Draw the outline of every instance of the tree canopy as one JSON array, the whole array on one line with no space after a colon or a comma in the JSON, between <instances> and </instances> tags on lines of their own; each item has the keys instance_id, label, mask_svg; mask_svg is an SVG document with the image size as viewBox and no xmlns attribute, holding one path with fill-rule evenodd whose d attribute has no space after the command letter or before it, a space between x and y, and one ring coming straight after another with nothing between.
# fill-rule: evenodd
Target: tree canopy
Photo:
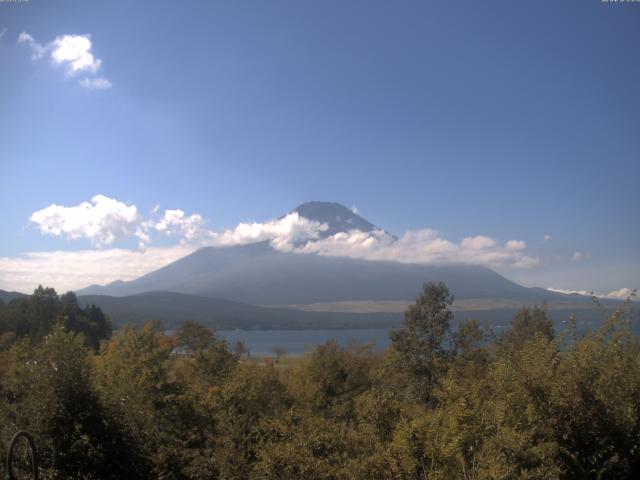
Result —
<instances>
[{"instance_id":1,"label":"tree canopy","mask_svg":"<svg viewBox=\"0 0 640 480\"><path fill-rule=\"evenodd\" d=\"M99 346L100 341L110 337L112 330L111 322L98 306L89 305L82 309L74 292L69 292L60 296L51 288L46 288L39 286L30 297L14 299L6 304L0 304L0 348L6 348L15 340L27 338L33 343L38 343L58 325L69 331L82 334L87 344L96 350Z\"/></svg>"},{"instance_id":2,"label":"tree canopy","mask_svg":"<svg viewBox=\"0 0 640 480\"><path fill-rule=\"evenodd\" d=\"M634 479L640 477L640 344L630 331L626 305L582 336L573 331L556 334L543 308L522 309L504 335L496 336L488 326L475 321L453 322L450 309L452 298L444 284L426 284L415 304L408 309L402 327L392 333L392 347L379 353L368 345L341 346L333 340L318 346L303 357L281 357L279 361L243 355L205 326L189 322L172 335L153 325L118 330L100 344L87 340L104 316L89 307L80 308L74 295L57 296L52 290L39 288L31 299L1 306L3 333L13 335L0 352L0 440L5 444L16 430L25 429L33 433L41 454L41 478L100 479L339 479Z\"/></svg>"}]
</instances>

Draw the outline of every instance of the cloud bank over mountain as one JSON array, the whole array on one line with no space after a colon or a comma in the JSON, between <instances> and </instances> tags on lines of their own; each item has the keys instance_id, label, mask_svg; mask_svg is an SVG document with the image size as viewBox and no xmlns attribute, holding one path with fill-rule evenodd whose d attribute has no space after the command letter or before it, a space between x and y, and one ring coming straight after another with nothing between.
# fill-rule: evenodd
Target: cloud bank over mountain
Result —
<instances>
[{"instance_id":1,"label":"cloud bank over mountain","mask_svg":"<svg viewBox=\"0 0 640 480\"><path fill-rule=\"evenodd\" d=\"M300 253L317 253L321 255L341 256L371 260L387 260L408 263L431 264L445 264L458 263L482 265L491 267L508 266L519 268L529 268L538 264L540 259L524 254L525 243L521 241L509 240L503 245L492 238L485 236L466 237L458 244L443 238L439 232L429 229L410 231L397 238L381 230L366 232L355 230L337 233L327 238L309 242L293 250ZM521 248L513 249L514 241Z\"/></svg>"},{"instance_id":2,"label":"cloud bank over mountain","mask_svg":"<svg viewBox=\"0 0 640 480\"><path fill-rule=\"evenodd\" d=\"M219 230L210 229L202 215L177 209L161 210L159 205L145 216L137 206L103 195L96 195L88 201L70 206L54 204L32 213L29 220L42 234L56 236L73 241L86 240L95 248L70 251L32 252L16 257L0 258L0 288L4 287L26 291L43 282L63 290L80 288L93 283L102 284L117 280L131 280L174 261L204 246L227 247L267 241L275 250L294 253L435 265L458 264L479 265L495 268L528 269L540 264L540 258L527 252L527 244L522 240L512 239L502 242L485 235L468 236L457 242L447 239L438 231L427 228L409 231L397 237L364 220L353 211L337 204L308 203L279 218L263 222L240 223L234 228ZM153 246L162 237L169 237L178 243L171 246ZM137 241L137 248L115 248L120 242ZM321 205L330 206L320 213L323 222L313 218ZM350 226L357 224L366 225L367 232ZM335 212L332 207L342 214L331 217ZM307 212L308 218L299 212Z\"/></svg>"},{"instance_id":3,"label":"cloud bank over mountain","mask_svg":"<svg viewBox=\"0 0 640 480\"><path fill-rule=\"evenodd\" d=\"M439 232L428 228L407 232L398 238L372 225L368 232L347 225L343 230L321 238L321 233L331 231L330 223L310 219L294 211L282 217L264 222L240 223L235 228L217 231L208 228L203 217L198 212L189 215L180 209L168 209L161 213L159 205L155 207L148 218L144 217L137 207L103 195L96 195L89 201L73 206L51 205L32 214L29 220L45 234L64 237L71 240L88 239L95 247L105 247L129 237L137 238L140 250L152 243L152 236L155 232L178 238L180 242L205 246L230 246L267 241L276 249L283 251L378 260L392 260L410 263L471 263L492 266L510 265L519 268L528 268L536 265L539 260L525 253L526 243L521 240L509 240L502 244L490 237L481 235L467 237L457 244L442 237Z\"/></svg>"},{"instance_id":4,"label":"cloud bank over mountain","mask_svg":"<svg viewBox=\"0 0 640 480\"><path fill-rule=\"evenodd\" d=\"M90 241L93 246L100 248L107 247L119 241L135 238L138 242L138 248L143 251L152 241L152 237L155 233L178 239L180 243L204 246L231 246L266 241L270 242L274 248L284 251L292 251L295 244L319 238L319 234L328 229L327 225L320 222L310 220L294 212L278 219L265 222L241 223L234 228L220 231L215 231L206 227L206 222L200 214L196 213L188 215L181 209L168 209L161 213L157 205L148 217L144 216L136 206L102 195L95 195L91 200L72 206L65 206L53 204L30 215L30 222L38 228L41 233L73 240L85 239Z\"/></svg>"}]
</instances>

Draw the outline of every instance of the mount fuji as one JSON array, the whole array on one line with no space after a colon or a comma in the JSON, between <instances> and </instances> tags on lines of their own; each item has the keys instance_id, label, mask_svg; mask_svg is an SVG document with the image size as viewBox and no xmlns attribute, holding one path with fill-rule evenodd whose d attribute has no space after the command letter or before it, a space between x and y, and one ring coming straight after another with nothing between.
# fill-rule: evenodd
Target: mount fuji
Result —
<instances>
[{"instance_id":1,"label":"mount fuji","mask_svg":"<svg viewBox=\"0 0 640 480\"><path fill-rule=\"evenodd\" d=\"M175 303L188 303L189 296L231 302L225 307L227 312L236 304L267 310L273 315L275 308L288 311L295 310L299 315L324 313L374 314L378 313L393 314L399 319L403 308L415 298L424 282L434 280L444 281L455 296L458 309L466 311L513 310L521 306L547 302L552 308L560 304L565 308L591 308L587 297L554 293L541 288L528 288L511 281L487 267L475 265L427 265L340 257L314 254L303 254L277 250L266 241L248 244L222 247L204 247L172 263L132 281L116 281L103 286L92 285L76 293L98 304L125 304L140 305L145 302L140 297L154 293L147 301L156 303L158 292L171 293L174 304L168 302L163 311L168 312ZM353 211L337 203L321 202L307 202L291 210L300 216L327 226L320 234L320 238L354 230L365 232L382 230ZM215 306L200 301L192 303L200 305L197 317L208 308L215 310ZM189 309L179 307L180 317L189 317ZM261 316L258 310L250 310L250 316ZM125 301L132 296L137 296L135 303ZM111 297L126 297L117 300Z\"/></svg>"}]
</instances>

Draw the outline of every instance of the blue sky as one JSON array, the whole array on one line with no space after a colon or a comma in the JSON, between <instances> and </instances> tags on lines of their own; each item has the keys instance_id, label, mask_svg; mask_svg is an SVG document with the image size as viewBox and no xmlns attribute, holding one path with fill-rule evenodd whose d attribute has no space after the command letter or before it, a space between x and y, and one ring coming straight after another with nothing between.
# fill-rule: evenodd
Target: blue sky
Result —
<instances>
[{"instance_id":1,"label":"blue sky","mask_svg":"<svg viewBox=\"0 0 640 480\"><path fill-rule=\"evenodd\" d=\"M526 242L526 255L537 260L535 266L489 265L525 285L603 291L640 286L639 234L640 94L640 3L610 4L598 0L515 2L498 1L416 2L331 1L119 2L33 0L22 3L0 3L0 166L2 170L0 257L5 259L5 274L0 273L0 288L9 288L16 263L28 253L136 248L139 237L123 234L104 246L88 235L47 234L29 218L52 204L71 207L101 195L131 206L150 223L154 207L183 210L186 217L197 213L209 230L233 229L240 221L268 222L307 200L330 200L357 207L365 218L393 233L429 228L457 246L466 238L489 237L501 245L513 238ZM52 56L67 34L90 39L90 60L74 73L71 60L55 63ZM160 235L153 227L152 248L186 245L184 237ZM87 88L80 83L99 79L109 88ZM47 52L33 60L35 45ZM17 41L23 32L32 40Z\"/></svg>"}]
</instances>

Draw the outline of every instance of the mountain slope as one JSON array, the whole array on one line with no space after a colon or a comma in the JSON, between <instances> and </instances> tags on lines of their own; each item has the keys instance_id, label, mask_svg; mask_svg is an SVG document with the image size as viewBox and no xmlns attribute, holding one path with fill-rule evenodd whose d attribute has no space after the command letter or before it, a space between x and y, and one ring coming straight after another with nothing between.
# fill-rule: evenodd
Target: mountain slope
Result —
<instances>
[{"instance_id":1,"label":"mountain slope","mask_svg":"<svg viewBox=\"0 0 640 480\"><path fill-rule=\"evenodd\" d=\"M431 280L443 280L458 298L498 298L543 301L566 296L539 289L528 289L508 280L488 268L477 266L430 266L323 256L313 254L305 255L275 251L266 242L241 246L219 248L207 247L133 281L127 282L115 282L104 287L91 287L77 292L82 295L93 294L122 296L154 291L167 291L219 298L257 305L301 304L351 300L405 300L415 298L423 282Z\"/></svg>"}]
</instances>

